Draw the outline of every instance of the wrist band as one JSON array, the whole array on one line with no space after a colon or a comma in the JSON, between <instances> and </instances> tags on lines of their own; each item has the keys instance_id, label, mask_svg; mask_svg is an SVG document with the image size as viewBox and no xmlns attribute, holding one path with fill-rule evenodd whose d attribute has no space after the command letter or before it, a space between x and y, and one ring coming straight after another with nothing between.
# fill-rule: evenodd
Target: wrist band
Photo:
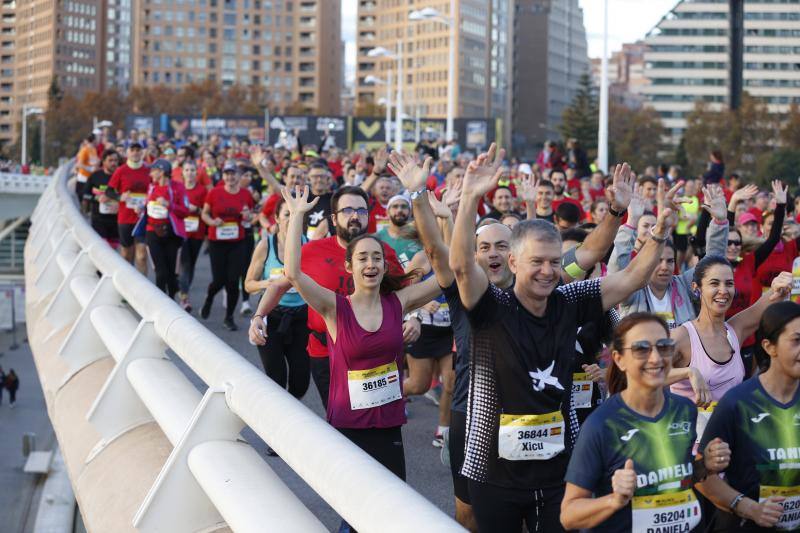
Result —
<instances>
[{"instance_id":1,"label":"wrist band","mask_svg":"<svg viewBox=\"0 0 800 533\"><path fill-rule=\"evenodd\" d=\"M618 211L614 210L609 204L608 213L618 218L620 218L624 216L627 212L627 208L626 208L621 211Z\"/></svg>"},{"instance_id":2,"label":"wrist band","mask_svg":"<svg viewBox=\"0 0 800 533\"><path fill-rule=\"evenodd\" d=\"M730 511L735 515L736 515L736 508L737 506L745 496L743 493L739 493L731 502L729 506Z\"/></svg>"},{"instance_id":3,"label":"wrist band","mask_svg":"<svg viewBox=\"0 0 800 533\"><path fill-rule=\"evenodd\" d=\"M571 278L578 279L587 273L577 264L576 252L581 243L566 252L562 257L562 268Z\"/></svg>"},{"instance_id":4,"label":"wrist band","mask_svg":"<svg viewBox=\"0 0 800 533\"><path fill-rule=\"evenodd\" d=\"M713 221L715 223L722 226L722 225L726 225L729 223L727 219L721 221L714 218Z\"/></svg>"},{"instance_id":5,"label":"wrist band","mask_svg":"<svg viewBox=\"0 0 800 533\"><path fill-rule=\"evenodd\" d=\"M668 239L667 235L665 235L661 237L656 236L654 232L654 228L650 228L650 237L656 242L660 244L664 243Z\"/></svg>"}]
</instances>

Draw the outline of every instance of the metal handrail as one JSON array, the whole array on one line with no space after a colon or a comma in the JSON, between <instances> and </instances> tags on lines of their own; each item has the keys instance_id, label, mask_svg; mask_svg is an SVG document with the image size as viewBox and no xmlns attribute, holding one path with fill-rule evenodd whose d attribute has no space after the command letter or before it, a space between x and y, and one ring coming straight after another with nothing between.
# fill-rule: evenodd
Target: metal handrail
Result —
<instances>
[{"instance_id":1,"label":"metal handrail","mask_svg":"<svg viewBox=\"0 0 800 533\"><path fill-rule=\"evenodd\" d=\"M210 388L197 406L165 466L134 519L134 527L148 531L153 520L170 520L164 516L153 516L160 508L170 512L170 506L158 501L168 497L170 468L185 468L188 459L197 484L231 526L237 524L237 530L267 529L270 518L258 509L243 510L245 499L233 501L235 492L212 489L217 465L208 462L209 453L191 452L203 444L199 435L209 432L235 436L245 423L275 450L286 463L338 513L359 531L460 531L458 524L324 421L182 309L110 248L81 216L68 185L68 165L60 167L32 216L33 225L26 255L38 273L35 290L39 297L53 296L48 310L71 308L57 302L68 298L80 312L76 319L90 325L82 329L73 325L74 342L81 341L80 335L92 328L91 316L104 312L97 302L123 298L141 319L132 339L115 365L128 371L121 378L113 372L101 395L126 378L146 406L161 401L158 410L149 414L176 440L175 424L185 424L186 413L170 413L169 398L152 396L137 367L148 363L131 355L151 330L155 342L167 345ZM273 488L271 494L264 494L263 502L276 495L286 505L269 507L276 513L281 510L302 515L305 509L284 486L279 486L264 470L266 463L261 460L259 480L254 486ZM245 453L235 447L216 446L219 454L231 453L231 464L244 465L258 455ZM90 421L102 419L103 401L99 396L88 415ZM159 378L183 387L168 371ZM114 336L94 333L92 338L110 339ZM278 522L287 518L275 514L271 519ZM92 278L98 270L103 276L98 280Z\"/></svg>"}]
</instances>

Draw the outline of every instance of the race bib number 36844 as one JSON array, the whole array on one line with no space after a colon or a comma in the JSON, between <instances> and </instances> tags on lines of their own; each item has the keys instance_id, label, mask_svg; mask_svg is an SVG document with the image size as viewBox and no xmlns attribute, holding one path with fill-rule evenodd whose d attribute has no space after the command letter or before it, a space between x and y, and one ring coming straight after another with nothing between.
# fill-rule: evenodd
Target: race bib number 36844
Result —
<instances>
[{"instance_id":1,"label":"race bib number 36844","mask_svg":"<svg viewBox=\"0 0 800 533\"><path fill-rule=\"evenodd\" d=\"M394 362L367 370L348 370L348 387L350 399L351 409L356 410L377 407L401 399L402 395L397 364Z\"/></svg>"},{"instance_id":2,"label":"race bib number 36844","mask_svg":"<svg viewBox=\"0 0 800 533\"><path fill-rule=\"evenodd\" d=\"M501 458L508 460L546 460L551 458L564 450L564 431L565 427L562 414L558 411L550 413L537 415L521 415L501 414L498 441L498 453Z\"/></svg>"}]
</instances>

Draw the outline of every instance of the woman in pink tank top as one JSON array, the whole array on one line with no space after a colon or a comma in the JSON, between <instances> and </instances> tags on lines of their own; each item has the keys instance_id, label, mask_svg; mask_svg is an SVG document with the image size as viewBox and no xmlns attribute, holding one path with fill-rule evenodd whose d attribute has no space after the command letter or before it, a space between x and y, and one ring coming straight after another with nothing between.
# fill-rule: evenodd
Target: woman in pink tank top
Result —
<instances>
[{"instance_id":1,"label":"woman in pink tank top","mask_svg":"<svg viewBox=\"0 0 800 533\"><path fill-rule=\"evenodd\" d=\"M284 187L282 193L291 212L284 255L285 274L306 302L323 317L327 325L331 372L327 414L327 421L373 457L400 477L405 479L405 467L401 432L400 428L406 421L402 391L403 338L402 323L404 314L433 300L441 291L435 276L422 283L405 286L406 281L417 273L411 272L402 276L391 275L387 272L382 243L371 235L362 235L351 240L346 249L345 268L353 274L354 292L349 296L342 296L321 286L300 270L301 239L304 214L314 207L318 200L308 201L309 189L293 192ZM359 206L348 206L356 217Z\"/></svg>"},{"instance_id":2,"label":"woman in pink tank top","mask_svg":"<svg viewBox=\"0 0 800 533\"><path fill-rule=\"evenodd\" d=\"M673 393L694 399L702 409L698 415L698 439L700 438L713 408L726 392L742 382L745 375L745 369L740 353L741 346L740 339L745 339L755 332L764 311L771 303L786 298L790 293L792 280L791 273L783 272L773 281L771 290L763 295L755 304L732 317L726 322L725 315L732 303L736 291L732 266L725 258L718 256L705 256L695 267L693 289L701 302L697 319L685 323L674 330L673 336L676 342L676 352L672 370L668 378ZM691 385L699 383L700 393L696 394Z\"/></svg>"}]
</instances>

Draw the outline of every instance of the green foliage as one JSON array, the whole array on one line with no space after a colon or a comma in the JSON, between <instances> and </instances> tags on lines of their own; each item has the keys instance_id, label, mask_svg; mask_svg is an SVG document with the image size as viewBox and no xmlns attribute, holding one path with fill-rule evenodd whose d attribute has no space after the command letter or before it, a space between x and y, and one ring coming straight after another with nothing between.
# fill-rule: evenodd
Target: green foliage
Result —
<instances>
[{"instance_id":1,"label":"green foliage","mask_svg":"<svg viewBox=\"0 0 800 533\"><path fill-rule=\"evenodd\" d=\"M663 128L659 115L654 109L647 107L636 109L632 109L619 105L611 104L609 110L609 161L610 165L627 161L636 172L643 172L647 166L658 164L661 147L661 139Z\"/></svg>"},{"instance_id":2,"label":"green foliage","mask_svg":"<svg viewBox=\"0 0 800 533\"><path fill-rule=\"evenodd\" d=\"M563 111L561 124L559 130L564 140L576 138L588 153L597 150L598 116L598 99L592 86L590 75L586 73L581 76L578 89L571 104Z\"/></svg>"},{"instance_id":3,"label":"green foliage","mask_svg":"<svg viewBox=\"0 0 800 533\"><path fill-rule=\"evenodd\" d=\"M780 179L794 188L800 177L800 148L796 147L792 148L782 148L769 153L762 154L757 163L757 179L755 180L760 186L768 187L771 179Z\"/></svg>"}]
</instances>

